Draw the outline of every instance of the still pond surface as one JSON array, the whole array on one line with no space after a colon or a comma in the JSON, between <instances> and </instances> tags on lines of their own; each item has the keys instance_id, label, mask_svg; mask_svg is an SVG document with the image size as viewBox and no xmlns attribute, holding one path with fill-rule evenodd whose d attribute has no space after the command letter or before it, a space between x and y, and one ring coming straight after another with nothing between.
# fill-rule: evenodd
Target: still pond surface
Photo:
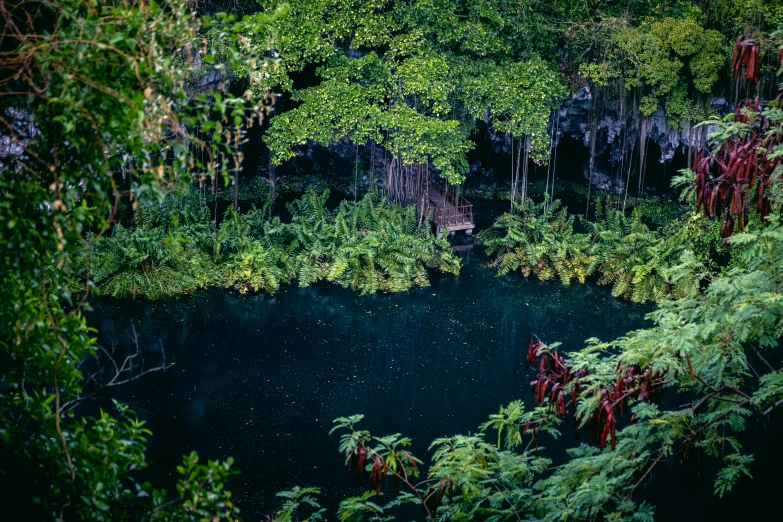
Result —
<instances>
[{"instance_id":1,"label":"still pond surface","mask_svg":"<svg viewBox=\"0 0 783 522\"><path fill-rule=\"evenodd\" d=\"M503 404L519 398L532 405L532 370L525 369L525 356L531 333L548 342L561 341L566 351L579 349L590 336L607 340L648 324L643 318L651 308L613 299L607 289L590 284L564 287L558 282L544 283L515 275L496 278L480 248L462 252L464 267L461 277L435 276L430 287L406 293L360 297L350 291L332 287L284 287L276 296L244 295L218 290L162 302L98 299L90 316L104 346L126 349L131 346L134 327L149 366L161 362L163 353L174 366L113 390L113 396L130 404L154 432L149 445L149 479L172 490L183 454L196 449L204 460L233 456L241 473L228 484L248 521L277 510L274 492L297 485L320 487L331 520L340 499L365 491L345 470L336 435L328 435L334 417L365 413L364 427L379 435L399 432L413 438L412 452L427 461L429 443L437 437L473 431ZM647 495L658 505L656 520L734 520L734 502L715 502L708 480L694 486L680 466L661 471ZM568 434L562 442L549 442L547 456L559 459L574 441Z\"/></svg>"}]
</instances>

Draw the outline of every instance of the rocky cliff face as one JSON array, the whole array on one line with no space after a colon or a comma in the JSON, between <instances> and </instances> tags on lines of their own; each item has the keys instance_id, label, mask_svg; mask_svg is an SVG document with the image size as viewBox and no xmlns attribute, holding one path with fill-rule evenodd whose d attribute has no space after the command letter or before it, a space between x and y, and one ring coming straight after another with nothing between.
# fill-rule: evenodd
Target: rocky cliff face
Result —
<instances>
[{"instance_id":1,"label":"rocky cliff face","mask_svg":"<svg viewBox=\"0 0 783 522\"><path fill-rule=\"evenodd\" d=\"M554 120L557 127L557 138L559 142L564 136L569 135L581 142L588 148L590 143L590 124L589 117L592 101L591 92L586 87L574 94L562 104ZM689 129L684 126L674 128L668 125L663 110L659 109L647 119L647 138L660 146L662 152L659 162L669 161L673 158L677 147L684 153L689 145ZM624 123L620 114L619 101L615 107L609 107L598 121L597 126L599 137L596 142L596 155L603 155L608 152L612 160L618 159L622 153L622 137ZM713 98L710 103L713 111L720 114L726 114L729 110L729 105L725 98ZM639 130L632 120L628 126L628 141L638 140ZM696 145L694 137L692 143Z\"/></svg>"},{"instance_id":2,"label":"rocky cliff face","mask_svg":"<svg viewBox=\"0 0 783 522\"><path fill-rule=\"evenodd\" d=\"M592 179L593 186L598 190L623 189L628 176L629 162L633 159L630 176L632 187L638 180L640 121L628 116L627 106L621 116L619 101L604 108L596 125L595 164ZM568 176L583 174L585 180L589 179L589 154L591 143L591 130L590 116L592 96L588 88L583 88L564 101L550 120L549 132L553 134L559 149L557 160L558 178L562 173ZM647 151L646 157L647 173L658 165L670 167L670 173L686 164L689 144L695 149L703 146L705 137L711 130L708 126L692 131L684 125L677 128L667 125L664 111L658 110L646 119ZM303 175L320 172L346 177L353 181L357 154L355 146L346 138L326 147L310 143L299 148L296 160L285 168L286 173ZM511 151L511 141L507 135L495 132L486 120L486 134L479 136L471 167L471 174L482 176L490 183L495 176L507 176ZM360 179L366 183L372 182L365 176L374 169L376 176L383 176L386 156L380 147L367 146L360 149L358 156ZM714 113L725 114L731 109L725 98L715 98L710 102Z\"/></svg>"},{"instance_id":3,"label":"rocky cliff face","mask_svg":"<svg viewBox=\"0 0 783 522\"><path fill-rule=\"evenodd\" d=\"M600 189L608 189L612 178L606 173L610 166L616 166L622 162L624 154L628 161L632 145L636 155L639 151L638 143L641 130L641 120L637 121L627 116L627 107L622 116L619 100L616 105L605 108L596 125L596 145L595 154L597 159L593 175L593 184ZM657 156L655 160L661 164L672 162L677 154L686 155L690 146L698 148L703 146L705 137L711 130L708 126L692 131L685 125L676 128L668 125L663 110L659 109L646 119L647 146L649 151L651 143L657 145L654 149ZM556 143L560 144L564 138L569 137L582 144L589 151L591 140L591 131L590 114L592 99L589 89L585 87L574 94L562 104L552 120L555 129ZM727 101L723 98L712 98L711 107L715 113L726 114L730 109ZM589 174L589 165L585 165L584 170ZM648 161L652 159L648 154Z\"/></svg>"}]
</instances>

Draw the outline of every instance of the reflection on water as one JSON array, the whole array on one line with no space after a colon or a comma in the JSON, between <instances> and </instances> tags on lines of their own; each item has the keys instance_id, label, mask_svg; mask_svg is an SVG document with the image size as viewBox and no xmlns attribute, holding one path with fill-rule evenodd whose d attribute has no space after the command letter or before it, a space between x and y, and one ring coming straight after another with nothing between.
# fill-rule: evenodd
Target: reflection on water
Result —
<instances>
[{"instance_id":1,"label":"reflection on water","mask_svg":"<svg viewBox=\"0 0 783 522\"><path fill-rule=\"evenodd\" d=\"M496 278L478 249L461 251L465 264L461 277L434 277L431 287L405 294L362 297L334 287L307 288L286 287L275 296L243 296L224 291L205 292L181 299L158 303L110 300L97 301L92 319L104 345L128 345L132 339L131 318L150 361L162 349L177 363L167 371L151 374L120 389L114 396L130 403L154 432L148 452L157 481L174 481L174 469L182 454L194 449L206 458L235 457L242 474L230 484L244 513L270 512L276 505L269 502L274 492L297 484L323 486L328 504L359 490L344 471L335 436L327 436L333 418L354 413L366 413L365 426L378 434L399 431L414 438L413 451L426 458L428 443L436 437L473 430L501 405L519 397L531 401L530 374L524 367L527 344L533 332L547 342L561 340L567 349L579 349L587 337L612 338L644 324L643 316L649 309L613 299L605 289L591 285L564 287L559 282L543 283L515 276Z\"/></svg>"}]
</instances>

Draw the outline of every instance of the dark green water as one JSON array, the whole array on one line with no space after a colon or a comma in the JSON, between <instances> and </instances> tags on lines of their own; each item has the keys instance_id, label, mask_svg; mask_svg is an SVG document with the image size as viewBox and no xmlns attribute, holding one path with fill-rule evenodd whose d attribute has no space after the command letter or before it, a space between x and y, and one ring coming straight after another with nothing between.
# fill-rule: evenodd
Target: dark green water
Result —
<instances>
[{"instance_id":1,"label":"dark green water","mask_svg":"<svg viewBox=\"0 0 783 522\"><path fill-rule=\"evenodd\" d=\"M211 459L234 456L242 473L230 483L240 507L253 515L274 510L270 500L274 492L297 484L323 486L328 505L357 490L337 450L337 437L327 435L334 417L357 413L366 413L365 426L378 434L401 432L414 438L414 452L426 459L428 442L437 437L473 430L501 405L520 398L530 401L532 372L525 369L525 356L531 333L577 350L589 336L610 339L644 324L643 315L650 309L613 299L607 290L590 284L564 287L558 282L544 283L515 276L496 278L478 249L464 253L463 275L435 277L430 287L404 294L358 297L352 292L332 287L300 288L289 285L274 297L213 291L161 303L123 300L96 301L92 322L100 330L100 343L122 349L131 345L133 321L149 365L159 362L162 349L175 366L116 389L114 396L130 403L154 432L148 454L158 480L171 481L182 454L194 450Z\"/></svg>"},{"instance_id":2,"label":"dark green water","mask_svg":"<svg viewBox=\"0 0 783 522\"><path fill-rule=\"evenodd\" d=\"M159 303L106 299L95 301L90 323L99 329L101 344L121 350L131 347L134 324L147 366L160 363L163 351L174 366L112 390L113 396L129 403L154 432L147 455L152 464L147 478L172 490L181 456L195 449L208 460L233 456L241 473L228 484L248 521L278 508L274 492L296 485L321 487L330 520L340 499L364 491L345 471L336 436L327 435L335 417L364 412L366 427L378 435L399 432L414 438L413 452L427 462L429 443L436 437L472 431L501 405L520 398L531 404L532 370L525 370L525 353L532 333L547 342L562 341L566 350L578 350L589 336L608 340L645 325L644 315L651 309L612 298L607 289L590 284L564 287L558 282L544 283L516 276L496 277L478 248L462 253L464 265L461 277L434 276L431 287L403 294L362 297L335 287L284 287L276 296L242 295L225 291L212 291ZM767 425L751 426L747 450L758 455L757 481L742 480L736 492L720 502L712 494L715 463L676 463L659 471L643 496L657 505L656 520L744 520L749 514L760 515L775 487L780 459ZM562 461L566 448L575 443L566 424L563 440L547 443L547 456Z\"/></svg>"}]
</instances>

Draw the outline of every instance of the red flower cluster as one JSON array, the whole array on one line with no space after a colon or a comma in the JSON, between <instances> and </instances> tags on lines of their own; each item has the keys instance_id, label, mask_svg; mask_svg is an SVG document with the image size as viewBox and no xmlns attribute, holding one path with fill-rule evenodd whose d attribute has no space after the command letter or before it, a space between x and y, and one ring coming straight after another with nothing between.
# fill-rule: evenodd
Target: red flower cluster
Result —
<instances>
[{"instance_id":1,"label":"red flower cluster","mask_svg":"<svg viewBox=\"0 0 783 522\"><path fill-rule=\"evenodd\" d=\"M749 122L748 112L758 113L761 102L757 99L739 104L735 112L734 119L738 123L752 123L750 131L746 136L731 136L714 156L697 157L693 169L696 173L696 182L697 210L702 207L706 216L713 217L726 216L722 231L722 237L727 238L732 234L735 223L741 232L747 222L751 200L755 199L756 210L764 217L771 212L771 204L767 196L767 190L772 182L772 174L780 165L780 159L769 160L768 156L780 142L782 136L777 132L771 138L766 135L771 123L760 114L751 122ZM755 186L755 191L750 190Z\"/></svg>"},{"instance_id":2,"label":"red flower cluster","mask_svg":"<svg viewBox=\"0 0 783 522\"><path fill-rule=\"evenodd\" d=\"M616 371L618 377L614 386L599 390L596 394L599 398L599 405L593 412L588 420L591 445L597 444L602 450L610 439L613 450L616 446L616 428L618 412L622 416L623 408L630 399L644 400L659 402L665 375L660 372L653 372L651 367L644 371L637 365L628 365L618 364ZM576 417L576 406L580 396L582 386L580 381L589 375L583 369L574 373L557 350L547 350L546 345L533 336L531 340L527 356L527 366L538 363L539 367L538 377L530 383L534 388L534 402L539 405L548 404L560 418L567 418L565 399L566 388L570 385L571 404L576 426L581 425L585 419Z\"/></svg>"},{"instance_id":3,"label":"red flower cluster","mask_svg":"<svg viewBox=\"0 0 783 522\"><path fill-rule=\"evenodd\" d=\"M735 45L733 53L733 70L735 78L738 78L742 73L744 67L745 71L744 76L746 80L757 84L759 79L760 65L760 43L758 40L748 39L743 40L740 36Z\"/></svg>"},{"instance_id":4,"label":"red flower cluster","mask_svg":"<svg viewBox=\"0 0 783 522\"><path fill-rule=\"evenodd\" d=\"M772 175L780 165L780 159L768 159L772 152L781 141L780 133L767 134L771 123L759 113L760 101L758 97L738 104L734 114L734 122L750 124L750 130L745 136L731 136L714 156L698 155L692 168L696 174L697 210L703 207L705 215L713 218L725 215L721 234L725 239L732 234L735 224L741 232L747 223L750 205L753 199L757 210L764 218L771 212L771 205L766 192L772 182ZM744 71L745 80L758 83L760 68L760 42L756 40L738 40L734 48L733 67L734 75L737 80ZM778 66L783 65L783 48L778 55ZM783 97L782 90L777 99Z\"/></svg>"},{"instance_id":5,"label":"red flower cluster","mask_svg":"<svg viewBox=\"0 0 783 522\"><path fill-rule=\"evenodd\" d=\"M534 398L534 403L543 405L548 393L550 406L554 407L557 415L561 417L566 417L564 390L574 377L560 354L555 350L548 352L541 350L545 345L533 336L530 343L527 358L527 365L535 364L539 359L539 371L537 379L530 384L535 387ZM572 404L576 404L576 396L572 391Z\"/></svg>"},{"instance_id":6,"label":"red flower cluster","mask_svg":"<svg viewBox=\"0 0 783 522\"><path fill-rule=\"evenodd\" d=\"M367 454L367 449L361 441L349 457L348 464L348 469L354 474L354 478L358 480L362 477L364 471Z\"/></svg>"}]
</instances>

